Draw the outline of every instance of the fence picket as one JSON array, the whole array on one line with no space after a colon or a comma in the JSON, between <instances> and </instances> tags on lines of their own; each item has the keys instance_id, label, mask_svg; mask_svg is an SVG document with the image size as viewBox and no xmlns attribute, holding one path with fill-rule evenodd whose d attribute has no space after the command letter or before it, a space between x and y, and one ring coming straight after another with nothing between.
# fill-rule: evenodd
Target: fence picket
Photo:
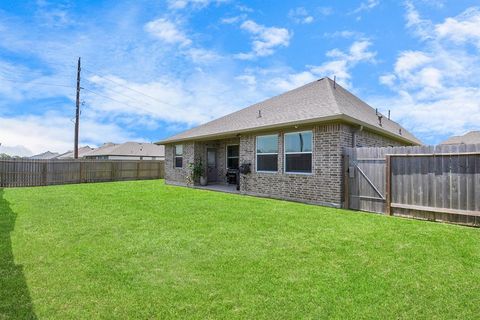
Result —
<instances>
[{"instance_id":1,"label":"fence picket","mask_svg":"<svg viewBox=\"0 0 480 320\"><path fill-rule=\"evenodd\" d=\"M349 208L360 210L386 213L387 209L386 203L372 196L375 188L385 195L386 173L386 161L381 161L390 155L390 189L391 209L393 214L415 217L425 219L448 221L471 225L480 225L480 144L476 145L448 145L434 146L374 148L347 148L345 152L349 155L349 168L357 163L367 177L363 177L357 168L349 178L347 195L350 199ZM381 159L378 161L368 161L368 159Z\"/></svg>"},{"instance_id":2,"label":"fence picket","mask_svg":"<svg viewBox=\"0 0 480 320\"><path fill-rule=\"evenodd\" d=\"M147 179L159 179L164 177L164 160L86 160L82 159L78 160L46 160L24 159L9 159L7 160L0 160L0 187L15 187L38 186L90 182Z\"/></svg>"}]
</instances>

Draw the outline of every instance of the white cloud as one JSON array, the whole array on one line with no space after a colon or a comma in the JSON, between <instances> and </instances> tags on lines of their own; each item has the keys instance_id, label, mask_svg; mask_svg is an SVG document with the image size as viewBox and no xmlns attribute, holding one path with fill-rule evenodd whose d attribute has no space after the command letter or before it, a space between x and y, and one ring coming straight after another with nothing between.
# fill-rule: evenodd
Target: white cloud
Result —
<instances>
[{"instance_id":1,"label":"white cloud","mask_svg":"<svg viewBox=\"0 0 480 320\"><path fill-rule=\"evenodd\" d=\"M431 38L431 32L433 28L431 21L422 19L419 13L411 1L405 1L406 11L406 16L405 14L407 28L409 28L413 31L415 35L424 40Z\"/></svg>"},{"instance_id":2,"label":"white cloud","mask_svg":"<svg viewBox=\"0 0 480 320\"><path fill-rule=\"evenodd\" d=\"M0 154L4 153L5 154L12 156L28 157L33 155L33 152L27 148L23 146L18 145L10 146L6 146L0 145Z\"/></svg>"},{"instance_id":3,"label":"white cloud","mask_svg":"<svg viewBox=\"0 0 480 320\"><path fill-rule=\"evenodd\" d=\"M351 12L353 14L359 13L363 11L367 11L371 10L380 4L380 0L369 0L362 2L359 7L358 7Z\"/></svg>"},{"instance_id":4,"label":"white cloud","mask_svg":"<svg viewBox=\"0 0 480 320\"><path fill-rule=\"evenodd\" d=\"M308 11L303 7L299 7L297 8L289 10L288 17L291 19L296 23L303 24L309 24L313 22L314 22L314 17L308 13Z\"/></svg>"},{"instance_id":5,"label":"white cloud","mask_svg":"<svg viewBox=\"0 0 480 320\"><path fill-rule=\"evenodd\" d=\"M369 51L369 47L373 44L368 40L360 40L352 43L347 53L338 49L334 49L327 52L327 56L333 59L324 63L322 65L313 67L312 72L325 76L331 77L336 76L337 80L346 87L350 87L350 82L351 78L350 69L352 68L361 62L375 62L376 51Z\"/></svg>"},{"instance_id":6,"label":"white cloud","mask_svg":"<svg viewBox=\"0 0 480 320\"><path fill-rule=\"evenodd\" d=\"M334 10L330 7L318 7L316 10L316 12L322 16L328 16L332 14L333 14Z\"/></svg>"},{"instance_id":7,"label":"white cloud","mask_svg":"<svg viewBox=\"0 0 480 320\"><path fill-rule=\"evenodd\" d=\"M237 77L249 85L251 90L254 90L266 97L275 95L298 87L323 77L327 76L332 78L336 76L338 82L346 87L350 87L351 71L357 64L367 62L373 63L376 53L368 50L372 43L368 40L354 41L346 52L336 49L327 52L327 55L330 59L318 66L314 65L306 66L305 70L299 72L287 67L275 67L260 69L246 69L243 75Z\"/></svg>"},{"instance_id":8,"label":"white cloud","mask_svg":"<svg viewBox=\"0 0 480 320\"><path fill-rule=\"evenodd\" d=\"M266 27L251 20L248 20L242 23L241 28L252 34L252 51L248 53L240 53L236 55L237 58L242 59L252 59L256 57L262 57L272 55L277 47L287 47L292 36L292 35L286 28L270 27Z\"/></svg>"},{"instance_id":9,"label":"white cloud","mask_svg":"<svg viewBox=\"0 0 480 320\"><path fill-rule=\"evenodd\" d=\"M0 132L2 146L3 150L9 150L10 155L14 151L18 155L27 155L39 153L49 150L53 152L64 152L72 149L73 143L73 125L70 118L53 113L46 113L46 114L34 116L24 116L4 117L0 116ZM93 119L82 119L80 128L81 134L81 144L98 145L107 141L117 141L138 140L139 138L128 134L125 130L117 125L111 124L104 124L98 123Z\"/></svg>"},{"instance_id":10,"label":"white cloud","mask_svg":"<svg viewBox=\"0 0 480 320\"><path fill-rule=\"evenodd\" d=\"M228 24L232 24L237 23L241 21L246 19L247 15L243 14L239 15L230 17L223 18L221 19L221 23Z\"/></svg>"},{"instance_id":11,"label":"white cloud","mask_svg":"<svg viewBox=\"0 0 480 320\"><path fill-rule=\"evenodd\" d=\"M193 7L194 8L202 8L207 6L213 3L218 4L216 5L230 1L228 0L168 0L168 7L171 9L183 9L189 6Z\"/></svg>"},{"instance_id":12,"label":"white cloud","mask_svg":"<svg viewBox=\"0 0 480 320\"><path fill-rule=\"evenodd\" d=\"M440 135L462 134L466 131L480 128L480 52L478 27L480 19L480 11L475 8L468 9L458 16L446 18L444 22L436 24L429 20L422 18L412 2L407 2L406 11L406 25L424 44L418 50L400 52L394 65L392 72L381 76L379 81L393 90L397 95L390 98L383 98L379 105L387 105L392 109L399 119L415 132L426 136L429 143L439 143L432 137Z\"/></svg>"},{"instance_id":13,"label":"white cloud","mask_svg":"<svg viewBox=\"0 0 480 320\"><path fill-rule=\"evenodd\" d=\"M177 24L165 18L161 18L148 22L145 26L145 30L153 35L167 43L174 44L179 44L183 46L189 46L192 42L183 31L178 28Z\"/></svg>"},{"instance_id":14,"label":"white cloud","mask_svg":"<svg viewBox=\"0 0 480 320\"><path fill-rule=\"evenodd\" d=\"M361 38L363 37L363 33L357 31L347 30L341 30L343 31L328 32L324 33L324 37L331 38Z\"/></svg>"},{"instance_id":15,"label":"white cloud","mask_svg":"<svg viewBox=\"0 0 480 320\"><path fill-rule=\"evenodd\" d=\"M435 31L439 38L443 38L448 39L456 43L462 43L470 41L477 45L477 47L480 47L480 8L470 8L458 16L451 18L447 18L444 23L438 24L435 27Z\"/></svg>"}]
</instances>

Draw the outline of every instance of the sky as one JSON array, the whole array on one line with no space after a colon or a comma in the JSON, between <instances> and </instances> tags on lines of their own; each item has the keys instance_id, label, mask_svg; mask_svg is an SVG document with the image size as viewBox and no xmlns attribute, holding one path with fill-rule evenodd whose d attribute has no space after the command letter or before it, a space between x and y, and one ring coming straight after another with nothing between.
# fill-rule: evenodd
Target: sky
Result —
<instances>
[{"instance_id":1,"label":"sky","mask_svg":"<svg viewBox=\"0 0 480 320\"><path fill-rule=\"evenodd\" d=\"M385 114L390 110L392 119L404 126L426 144L436 144L450 136L480 129L480 5L478 1L442 0L275 1L211 0L119 1L55 1L51 0L23 1L0 0L0 153L25 156L47 151L64 152L73 148L75 104L76 66L78 57L82 58L81 87L80 145L96 146L109 142L140 141L153 142L323 77L336 77L338 82L359 97Z\"/></svg>"}]
</instances>

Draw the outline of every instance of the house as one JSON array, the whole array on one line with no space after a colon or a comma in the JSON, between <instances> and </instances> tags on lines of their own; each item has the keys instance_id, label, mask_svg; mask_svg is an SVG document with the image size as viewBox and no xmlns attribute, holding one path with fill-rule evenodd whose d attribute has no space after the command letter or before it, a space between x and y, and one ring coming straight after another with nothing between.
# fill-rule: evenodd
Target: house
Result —
<instances>
[{"instance_id":1,"label":"house","mask_svg":"<svg viewBox=\"0 0 480 320\"><path fill-rule=\"evenodd\" d=\"M47 151L48 152L44 152L40 154L39 154L29 157L29 159L43 160L47 160L54 159L58 156L59 156L59 153Z\"/></svg>"},{"instance_id":2,"label":"house","mask_svg":"<svg viewBox=\"0 0 480 320\"><path fill-rule=\"evenodd\" d=\"M362 146L366 147L387 146L420 145L420 141L397 123L385 117L329 78L322 78L298 88L173 136L157 143L165 145L165 179L168 184L187 185L192 163L201 159L206 166L205 173L209 184L239 182L240 193L340 207L342 203L343 192L342 179L342 151L343 147ZM239 180L227 179L227 173L240 167L242 173Z\"/></svg>"},{"instance_id":3,"label":"house","mask_svg":"<svg viewBox=\"0 0 480 320\"><path fill-rule=\"evenodd\" d=\"M121 144L107 143L98 148L91 151L83 155L83 158L90 159L98 159L121 160L164 160L165 156L165 151L164 146L160 146L155 144L149 143L127 142Z\"/></svg>"},{"instance_id":4,"label":"house","mask_svg":"<svg viewBox=\"0 0 480 320\"><path fill-rule=\"evenodd\" d=\"M81 158L86 154L94 150L95 149L88 146L83 146L85 147L80 147L78 150L78 158ZM71 150L57 156L56 159L74 159L74 152L75 151Z\"/></svg>"},{"instance_id":5,"label":"house","mask_svg":"<svg viewBox=\"0 0 480 320\"><path fill-rule=\"evenodd\" d=\"M460 136L453 136L442 142L441 145L463 144L480 144L480 131L472 131Z\"/></svg>"}]
</instances>

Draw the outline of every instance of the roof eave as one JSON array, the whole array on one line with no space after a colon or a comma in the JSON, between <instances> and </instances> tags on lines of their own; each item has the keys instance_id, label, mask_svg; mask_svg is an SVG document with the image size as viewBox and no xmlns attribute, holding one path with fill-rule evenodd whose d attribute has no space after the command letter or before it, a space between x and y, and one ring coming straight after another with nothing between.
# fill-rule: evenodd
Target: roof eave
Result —
<instances>
[{"instance_id":1,"label":"roof eave","mask_svg":"<svg viewBox=\"0 0 480 320\"><path fill-rule=\"evenodd\" d=\"M374 126L370 124L364 122L343 114L340 118L344 121L363 126L364 127L377 132L381 132L384 135L391 138L416 145L421 145L422 143L420 140L416 141L399 134L395 134L390 131L385 129L381 127Z\"/></svg>"},{"instance_id":2,"label":"roof eave","mask_svg":"<svg viewBox=\"0 0 480 320\"><path fill-rule=\"evenodd\" d=\"M380 132L385 135L394 139L416 145L421 145L421 141L415 141L398 134L395 134L383 128L374 126L364 122L343 114L338 114L330 116L299 121L294 121L259 127L233 131L229 131L208 135L203 135L185 138L173 139L165 139L154 143L159 145L190 141L195 140L207 140L217 138L223 138L249 132L262 131L290 126L300 125L337 120L342 120L346 122L364 126L364 127L377 132Z\"/></svg>"},{"instance_id":3,"label":"roof eave","mask_svg":"<svg viewBox=\"0 0 480 320\"><path fill-rule=\"evenodd\" d=\"M286 122L282 123L264 126L244 129L240 130L228 131L223 132L209 135L203 135L190 137L186 138L172 139L165 139L154 143L156 144L169 144L173 143L190 141L195 140L205 140L215 138L221 138L249 132L263 131L271 129L282 128L282 127L299 125L310 124L310 123L338 120L340 115L333 115L333 116L297 121Z\"/></svg>"}]
</instances>

